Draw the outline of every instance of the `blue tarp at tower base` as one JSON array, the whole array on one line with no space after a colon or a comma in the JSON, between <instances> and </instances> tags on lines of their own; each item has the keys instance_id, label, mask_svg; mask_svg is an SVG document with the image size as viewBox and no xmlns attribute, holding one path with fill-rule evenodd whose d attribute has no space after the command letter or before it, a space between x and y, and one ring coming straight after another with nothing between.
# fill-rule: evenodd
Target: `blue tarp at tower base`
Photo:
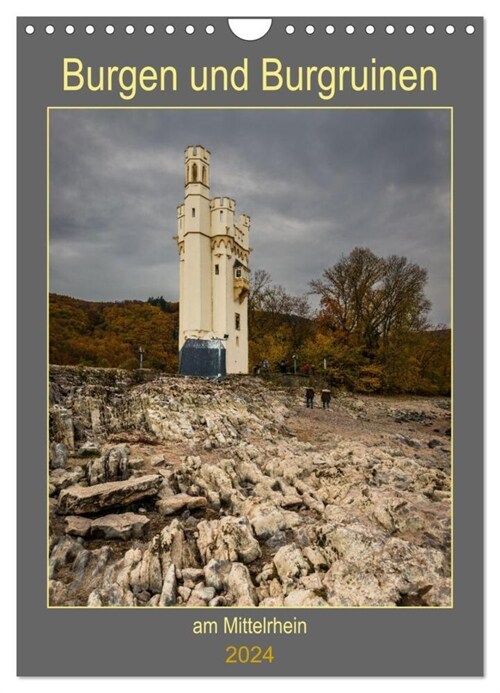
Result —
<instances>
[{"instance_id":1,"label":"blue tarp at tower base","mask_svg":"<svg viewBox=\"0 0 500 693\"><path fill-rule=\"evenodd\" d=\"M179 361L180 365L179 371L181 375L205 377L226 377L226 351L223 341L219 339L187 339L180 352L180 357Z\"/></svg>"}]
</instances>

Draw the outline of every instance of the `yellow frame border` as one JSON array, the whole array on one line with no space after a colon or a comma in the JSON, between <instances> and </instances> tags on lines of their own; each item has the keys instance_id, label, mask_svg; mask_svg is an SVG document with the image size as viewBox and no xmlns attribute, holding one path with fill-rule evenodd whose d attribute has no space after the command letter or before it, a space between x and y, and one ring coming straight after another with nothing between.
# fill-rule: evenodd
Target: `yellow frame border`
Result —
<instances>
[{"instance_id":1,"label":"yellow frame border","mask_svg":"<svg viewBox=\"0 0 500 693\"><path fill-rule=\"evenodd\" d=\"M46 551L47 568L46 591L46 609L121 610L142 610L148 607L127 606L103 607L75 606L50 606L49 601L49 544L50 540L49 527L49 403L49 304L50 282L50 113L54 110L169 110L398 110L446 110L450 112L450 297L451 363L451 444L450 467L451 498L450 503L451 527L451 604L447 606L297 606L282 606L268 607L274 610L318 610L325 611L342 609L355 610L375 610L388 609L403 612L407 610L449 610L454 608L454 425L454 303L453 299L454 287L453 261L454 255L454 106L449 106L47 106L46 111L46 260L47 282L46 305L46 413L47 420L46 431ZM210 610L210 607L189 606L169 606L151 609L154 613L172 609L189 610ZM260 607L222 606L217 608L216 612L238 609L259 611Z\"/></svg>"}]
</instances>

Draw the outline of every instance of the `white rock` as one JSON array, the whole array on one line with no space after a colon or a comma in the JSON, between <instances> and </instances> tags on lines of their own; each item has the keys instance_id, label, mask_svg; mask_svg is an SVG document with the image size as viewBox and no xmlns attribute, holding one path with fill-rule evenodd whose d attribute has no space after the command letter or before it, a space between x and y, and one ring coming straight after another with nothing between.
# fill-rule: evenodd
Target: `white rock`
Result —
<instances>
[{"instance_id":1,"label":"white rock","mask_svg":"<svg viewBox=\"0 0 500 693\"><path fill-rule=\"evenodd\" d=\"M311 570L310 566L304 557L300 549L295 544L291 544L281 547L278 551L273 560L275 566L280 579L283 584L291 583L294 578L301 577L307 575Z\"/></svg>"},{"instance_id":2,"label":"white rock","mask_svg":"<svg viewBox=\"0 0 500 693\"><path fill-rule=\"evenodd\" d=\"M159 606L171 606L177 603L177 584L174 564L171 564L168 568L165 575L159 602Z\"/></svg>"}]
</instances>

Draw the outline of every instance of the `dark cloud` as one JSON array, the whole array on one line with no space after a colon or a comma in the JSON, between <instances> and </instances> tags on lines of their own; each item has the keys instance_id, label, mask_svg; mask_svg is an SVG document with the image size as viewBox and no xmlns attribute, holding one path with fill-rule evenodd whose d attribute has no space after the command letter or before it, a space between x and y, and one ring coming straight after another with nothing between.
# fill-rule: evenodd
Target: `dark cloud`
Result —
<instances>
[{"instance_id":1,"label":"dark cloud","mask_svg":"<svg viewBox=\"0 0 500 693\"><path fill-rule=\"evenodd\" d=\"M429 274L428 295L433 304L432 319L435 323L449 323L450 301L450 124L447 110L209 110L205 111L131 110L55 110L51 112L50 155L50 225L51 291L91 300L117 300L162 295L174 301L178 296L177 247L172 237L176 232L176 207L183 199L183 149L188 144L202 144L212 151L212 195L225 194L235 198L239 210L251 215L252 267L267 269L275 281L297 295L308 290L308 283L357 245L367 246L380 255L399 254L427 268Z\"/></svg>"}]
</instances>

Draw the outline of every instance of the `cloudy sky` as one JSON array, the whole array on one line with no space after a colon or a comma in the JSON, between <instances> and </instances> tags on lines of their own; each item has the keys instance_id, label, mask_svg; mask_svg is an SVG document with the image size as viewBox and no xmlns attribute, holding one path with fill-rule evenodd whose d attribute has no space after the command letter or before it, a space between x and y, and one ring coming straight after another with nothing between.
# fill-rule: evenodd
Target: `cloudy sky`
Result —
<instances>
[{"instance_id":1,"label":"cloudy sky","mask_svg":"<svg viewBox=\"0 0 500 693\"><path fill-rule=\"evenodd\" d=\"M433 305L431 319L435 324L450 322L450 176L450 127L448 111L404 110L365 110L279 111L60 110L51 112L50 155L50 291L98 302L162 295L169 300L178 300L178 253L172 236L176 233L176 205L182 202L184 190L183 151L187 144L202 144L212 151L211 194L235 197L238 211L251 215L251 267L265 269L292 294L306 293L309 283L356 246L368 247L378 255L401 254L429 270L427 294Z\"/></svg>"}]
</instances>

